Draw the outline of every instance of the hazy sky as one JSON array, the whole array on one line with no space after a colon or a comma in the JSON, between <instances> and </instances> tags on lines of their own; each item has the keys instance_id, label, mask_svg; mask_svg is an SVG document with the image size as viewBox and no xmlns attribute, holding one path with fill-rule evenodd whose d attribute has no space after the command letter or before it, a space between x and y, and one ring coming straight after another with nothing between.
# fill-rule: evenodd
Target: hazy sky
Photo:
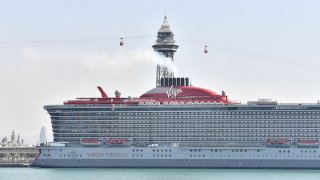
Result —
<instances>
[{"instance_id":1,"label":"hazy sky","mask_svg":"<svg viewBox=\"0 0 320 180\"><path fill-rule=\"evenodd\" d=\"M50 117L42 107L49 104L60 104L64 101L78 97L100 96L96 85L103 86L108 95L114 95L114 90L119 90L124 97L131 96L137 97L155 86L156 56L151 47L155 40L156 33L162 23L166 8L168 20L180 46L174 60L179 76L190 76L194 85L211 89L218 92L225 91L230 98L244 102L261 98L272 98L282 102L315 102L320 99L320 0L302 0L199 0L195 1L171 0L153 1L147 0L125 1L43 0L0 0L0 135L7 135L14 129L25 137L39 134L41 126L45 126L51 131ZM120 36L127 37L123 48L118 45ZM209 54L203 54L203 48L206 44L209 48Z\"/></svg>"}]
</instances>

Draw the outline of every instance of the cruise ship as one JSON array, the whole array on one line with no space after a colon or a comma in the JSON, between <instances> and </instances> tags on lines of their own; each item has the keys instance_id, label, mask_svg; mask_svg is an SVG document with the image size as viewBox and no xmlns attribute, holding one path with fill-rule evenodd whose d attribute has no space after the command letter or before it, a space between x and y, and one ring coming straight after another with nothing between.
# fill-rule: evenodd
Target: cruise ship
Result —
<instances>
[{"instance_id":1,"label":"cruise ship","mask_svg":"<svg viewBox=\"0 0 320 180\"><path fill-rule=\"evenodd\" d=\"M320 103L308 104L281 104L274 100L268 99L261 99L244 104L229 99L225 92L218 93L208 89L193 86L189 77L176 77L171 69L161 63L157 65L156 87L146 92L137 98L123 98L118 90L114 97L110 97L102 88L98 87L101 97L85 98L79 98L67 101L60 105L48 105L43 108L50 114L54 138L54 142L41 144L36 148L40 151L32 165L38 167L151 167L174 168L297 168L320 169L320 151L319 147L320 131ZM163 56L165 60L174 62L174 55L178 48L166 17L157 34L156 44L152 46L156 52ZM124 45L121 40L120 45ZM204 53L208 52L206 48Z\"/></svg>"}]
</instances>

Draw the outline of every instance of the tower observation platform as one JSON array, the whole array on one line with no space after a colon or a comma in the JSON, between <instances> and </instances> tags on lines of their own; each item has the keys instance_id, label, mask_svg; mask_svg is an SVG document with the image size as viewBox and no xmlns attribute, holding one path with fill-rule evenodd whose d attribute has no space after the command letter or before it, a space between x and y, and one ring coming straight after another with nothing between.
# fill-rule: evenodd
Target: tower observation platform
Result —
<instances>
[{"instance_id":1,"label":"tower observation platform","mask_svg":"<svg viewBox=\"0 0 320 180\"><path fill-rule=\"evenodd\" d=\"M167 21L167 17L165 17L163 23L158 31L157 36L156 44L152 46L154 50L165 57L169 58L172 61L174 61L174 54L177 50L179 46L175 44L174 35L170 28L170 27Z\"/></svg>"}]
</instances>

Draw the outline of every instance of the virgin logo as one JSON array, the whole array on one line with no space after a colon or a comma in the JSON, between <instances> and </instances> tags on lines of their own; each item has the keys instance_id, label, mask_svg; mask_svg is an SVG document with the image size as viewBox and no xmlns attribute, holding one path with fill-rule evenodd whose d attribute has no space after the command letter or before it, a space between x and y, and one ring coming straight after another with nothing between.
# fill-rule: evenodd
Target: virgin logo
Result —
<instances>
[{"instance_id":1,"label":"virgin logo","mask_svg":"<svg viewBox=\"0 0 320 180\"><path fill-rule=\"evenodd\" d=\"M170 88L166 93L167 97L170 98L176 98L178 94L179 94L183 91L180 89L175 89L171 88L173 87L172 85Z\"/></svg>"}]
</instances>

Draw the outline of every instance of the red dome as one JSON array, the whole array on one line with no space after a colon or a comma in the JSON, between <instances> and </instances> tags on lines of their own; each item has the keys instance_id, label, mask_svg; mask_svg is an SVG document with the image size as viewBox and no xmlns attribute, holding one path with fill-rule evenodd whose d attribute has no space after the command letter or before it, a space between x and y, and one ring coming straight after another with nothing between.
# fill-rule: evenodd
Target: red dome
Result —
<instances>
[{"instance_id":1,"label":"red dome","mask_svg":"<svg viewBox=\"0 0 320 180\"><path fill-rule=\"evenodd\" d=\"M152 89L140 96L140 98L195 98L200 97L207 98L221 96L214 92L214 91L202 88L190 86L183 86L179 87L157 87L153 89Z\"/></svg>"}]
</instances>

